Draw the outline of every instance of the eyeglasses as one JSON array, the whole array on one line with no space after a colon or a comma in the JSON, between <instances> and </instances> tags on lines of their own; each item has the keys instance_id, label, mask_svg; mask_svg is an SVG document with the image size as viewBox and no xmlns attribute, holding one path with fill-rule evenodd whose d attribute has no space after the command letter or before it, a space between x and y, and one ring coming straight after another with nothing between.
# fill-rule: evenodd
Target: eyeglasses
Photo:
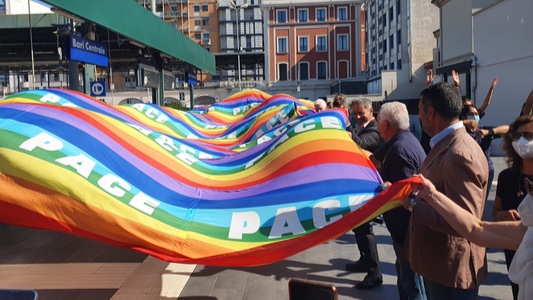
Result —
<instances>
[{"instance_id":1,"label":"eyeglasses","mask_svg":"<svg viewBox=\"0 0 533 300\"><path fill-rule=\"evenodd\" d=\"M517 141L522 137L529 141L533 141L533 132L512 132L514 133L509 133L509 137L510 137L512 141Z\"/></svg>"}]
</instances>

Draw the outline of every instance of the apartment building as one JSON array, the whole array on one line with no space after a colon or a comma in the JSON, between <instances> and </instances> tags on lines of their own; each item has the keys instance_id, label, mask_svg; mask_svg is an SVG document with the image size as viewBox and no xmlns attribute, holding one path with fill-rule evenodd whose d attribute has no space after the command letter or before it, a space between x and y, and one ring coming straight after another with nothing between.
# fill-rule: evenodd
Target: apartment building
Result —
<instances>
[{"instance_id":1,"label":"apartment building","mask_svg":"<svg viewBox=\"0 0 533 300\"><path fill-rule=\"evenodd\" d=\"M420 92L424 87L426 70L430 68L433 57L433 48L435 48L435 39L433 33L439 28L439 18L438 11L429 0L365 0L366 33L364 38L366 42L366 66L365 75L369 77L368 93L377 94L389 100L400 100L417 99Z\"/></svg>"},{"instance_id":2,"label":"apartment building","mask_svg":"<svg viewBox=\"0 0 533 300\"><path fill-rule=\"evenodd\" d=\"M220 53L221 49L219 29L218 6L217 0L137 0L139 4L152 11L152 2L155 2L155 14L188 37L192 40L201 45L207 50L213 53ZM198 83L203 84L212 80L212 74L199 72L197 75ZM178 77L184 75L177 73Z\"/></svg>"},{"instance_id":3,"label":"apartment building","mask_svg":"<svg viewBox=\"0 0 533 300\"><path fill-rule=\"evenodd\" d=\"M361 10L362 2L339 0L317 1L294 0L289 2L281 0L264 0L262 6L266 28L265 41L267 51L266 60L266 79L269 85L296 85L299 93L305 94L305 89L316 89L325 88L328 95L330 85L337 82L341 79L353 78L361 75L361 71L365 69L364 50L364 42L361 35L364 30L364 15Z\"/></svg>"},{"instance_id":4,"label":"apartment building","mask_svg":"<svg viewBox=\"0 0 533 300\"><path fill-rule=\"evenodd\" d=\"M232 81L236 83L240 81L243 87L253 87L255 84L264 80L264 64L265 58L263 16L260 8L261 0L220 0L219 7L219 28L221 44L221 53L215 54L217 67L221 69L220 81Z\"/></svg>"}]
</instances>

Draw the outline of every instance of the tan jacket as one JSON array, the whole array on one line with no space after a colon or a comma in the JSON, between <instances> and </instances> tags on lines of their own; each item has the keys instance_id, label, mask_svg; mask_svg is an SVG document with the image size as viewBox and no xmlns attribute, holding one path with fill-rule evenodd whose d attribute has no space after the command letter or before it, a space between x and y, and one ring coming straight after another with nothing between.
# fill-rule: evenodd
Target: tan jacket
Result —
<instances>
[{"instance_id":1,"label":"tan jacket","mask_svg":"<svg viewBox=\"0 0 533 300\"><path fill-rule=\"evenodd\" d=\"M438 213L427 204L422 202L415 206L410 221L410 228L407 239L408 243L407 254L412 269L429 281L450 287L462 289L478 288L487 275L486 252L484 247L480 247L459 236ZM488 177L488 165L486 157L480 147L472 137L467 134L465 128L459 128L437 143L428 155L421 168L421 173L433 182L437 189L465 209L481 220L484 208Z\"/></svg>"}]
</instances>

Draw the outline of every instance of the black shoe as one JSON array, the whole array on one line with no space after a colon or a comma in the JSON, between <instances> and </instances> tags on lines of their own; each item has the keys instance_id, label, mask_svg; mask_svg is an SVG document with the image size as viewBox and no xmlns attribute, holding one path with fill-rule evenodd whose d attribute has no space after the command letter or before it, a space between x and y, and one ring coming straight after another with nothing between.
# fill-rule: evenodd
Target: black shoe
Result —
<instances>
[{"instance_id":1,"label":"black shoe","mask_svg":"<svg viewBox=\"0 0 533 300\"><path fill-rule=\"evenodd\" d=\"M352 272L361 273L366 273L370 270L369 269L364 263L359 260L354 263L349 263L345 265L345 269Z\"/></svg>"},{"instance_id":2,"label":"black shoe","mask_svg":"<svg viewBox=\"0 0 533 300\"><path fill-rule=\"evenodd\" d=\"M360 281L357 285L356 283L356 288L362 290L366 290L374 288L383 284L382 276L377 276L367 275L361 283Z\"/></svg>"}]
</instances>

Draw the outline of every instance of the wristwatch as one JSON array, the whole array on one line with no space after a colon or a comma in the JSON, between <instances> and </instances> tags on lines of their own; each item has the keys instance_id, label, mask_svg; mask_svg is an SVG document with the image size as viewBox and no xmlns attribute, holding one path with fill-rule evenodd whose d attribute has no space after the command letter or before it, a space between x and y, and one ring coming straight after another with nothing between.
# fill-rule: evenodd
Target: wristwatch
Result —
<instances>
[{"instance_id":1,"label":"wristwatch","mask_svg":"<svg viewBox=\"0 0 533 300\"><path fill-rule=\"evenodd\" d=\"M409 212L413 212L414 208L417 203L417 201L415 197L415 195L411 195L410 199L409 200L408 210Z\"/></svg>"},{"instance_id":2,"label":"wristwatch","mask_svg":"<svg viewBox=\"0 0 533 300\"><path fill-rule=\"evenodd\" d=\"M494 128L490 128L489 130L489 134L492 136L495 136L495 132Z\"/></svg>"}]
</instances>

